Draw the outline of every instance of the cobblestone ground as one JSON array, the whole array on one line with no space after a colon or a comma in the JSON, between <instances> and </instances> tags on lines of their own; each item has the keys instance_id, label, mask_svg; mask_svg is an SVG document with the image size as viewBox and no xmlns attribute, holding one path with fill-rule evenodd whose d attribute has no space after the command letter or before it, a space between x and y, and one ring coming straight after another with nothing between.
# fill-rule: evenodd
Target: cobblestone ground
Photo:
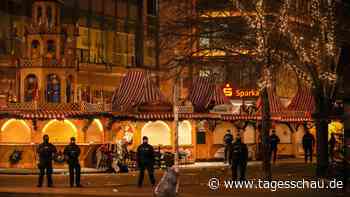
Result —
<instances>
[{"instance_id":1,"label":"cobblestone ground","mask_svg":"<svg viewBox=\"0 0 350 197\"><path fill-rule=\"evenodd\" d=\"M58 174L54 175L55 188L39 188L35 187L37 179L36 175L0 175L0 196L22 196L30 197L41 196L45 197L52 196L56 197L89 196L144 196L153 196L151 187L147 180L144 187L140 189L136 187L137 173L130 173L128 174L86 174L82 176L82 182L85 188L72 188L68 187L68 176L63 174ZM328 189L318 190L296 189L283 189L273 192L268 189L225 189L222 187L217 190L210 190L208 187L208 179L216 177L223 181L230 178L230 172L228 168L211 166L206 168L200 168L182 169L180 183L181 183L179 196L189 197L230 196L252 196L256 195L273 196L296 196L300 197L305 196L345 196L350 194L337 190ZM272 168L274 180L300 180L304 179L311 180L317 180L313 177L314 169L314 165L305 165L299 160L290 160L276 163ZM260 165L256 164L248 166L248 179L258 179L261 175ZM162 174L161 170L156 172L158 181Z\"/></svg>"}]
</instances>

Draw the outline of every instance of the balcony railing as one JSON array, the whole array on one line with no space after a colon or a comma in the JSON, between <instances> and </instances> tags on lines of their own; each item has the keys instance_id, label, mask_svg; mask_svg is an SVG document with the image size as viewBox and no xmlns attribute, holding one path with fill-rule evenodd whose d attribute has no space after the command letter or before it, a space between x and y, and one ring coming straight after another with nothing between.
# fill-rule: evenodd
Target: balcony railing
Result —
<instances>
[{"instance_id":1,"label":"balcony railing","mask_svg":"<svg viewBox=\"0 0 350 197\"><path fill-rule=\"evenodd\" d=\"M70 62L66 62L64 59L60 60L52 58L47 58L41 57L43 58L27 59L22 59L21 62L21 67L74 67L74 63Z\"/></svg>"}]
</instances>

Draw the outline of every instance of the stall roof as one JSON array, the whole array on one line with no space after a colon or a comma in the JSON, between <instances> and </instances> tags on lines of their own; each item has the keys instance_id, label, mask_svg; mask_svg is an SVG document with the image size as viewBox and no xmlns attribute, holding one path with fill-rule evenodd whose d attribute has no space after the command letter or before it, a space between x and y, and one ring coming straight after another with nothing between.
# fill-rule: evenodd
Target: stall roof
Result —
<instances>
[{"instance_id":1,"label":"stall roof","mask_svg":"<svg viewBox=\"0 0 350 197\"><path fill-rule=\"evenodd\" d=\"M132 70L127 72L125 76L123 77L119 87L113 96L112 102L113 104L113 111L130 111L134 107L142 104L161 103L166 103L165 97L162 94L159 88L153 82L149 73L145 71L139 70Z\"/></svg>"}]
</instances>

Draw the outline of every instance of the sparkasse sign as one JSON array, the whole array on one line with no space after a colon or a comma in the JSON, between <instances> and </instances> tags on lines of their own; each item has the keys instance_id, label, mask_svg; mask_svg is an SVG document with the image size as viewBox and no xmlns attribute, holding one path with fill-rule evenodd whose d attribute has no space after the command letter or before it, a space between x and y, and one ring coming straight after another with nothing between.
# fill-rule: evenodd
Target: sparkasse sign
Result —
<instances>
[{"instance_id":1,"label":"sparkasse sign","mask_svg":"<svg viewBox=\"0 0 350 197\"><path fill-rule=\"evenodd\" d=\"M236 89L232 88L230 84L227 83L223 89L223 92L226 97L238 97L242 98L247 97L259 97L260 93L258 90L252 89Z\"/></svg>"}]
</instances>

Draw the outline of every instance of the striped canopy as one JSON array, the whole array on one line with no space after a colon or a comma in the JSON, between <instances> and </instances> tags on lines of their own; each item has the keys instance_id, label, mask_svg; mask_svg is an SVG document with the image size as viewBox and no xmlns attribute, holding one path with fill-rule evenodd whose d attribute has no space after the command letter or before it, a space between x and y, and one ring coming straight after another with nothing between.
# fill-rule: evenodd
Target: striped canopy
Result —
<instances>
[{"instance_id":1,"label":"striped canopy","mask_svg":"<svg viewBox=\"0 0 350 197\"><path fill-rule=\"evenodd\" d=\"M221 91L221 86L214 83L214 77L213 76L209 77L195 77L193 83L189 97L189 99L192 103L194 107L195 111L202 112L207 110L209 105L218 105L225 104L229 103L229 101L224 95L222 89Z\"/></svg>"},{"instance_id":2,"label":"striped canopy","mask_svg":"<svg viewBox=\"0 0 350 197\"><path fill-rule=\"evenodd\" d=\"M129 111L134 107L138 105L150 103L161 103L165 102L165 98L160 91L159 87L154 84L151 78L150 74L144 71L134 70L136 71L129 71L123 78L121 82L119 87L113 96L112 101L113 107L113 111Z\"/></svg>"}]
</instances>

